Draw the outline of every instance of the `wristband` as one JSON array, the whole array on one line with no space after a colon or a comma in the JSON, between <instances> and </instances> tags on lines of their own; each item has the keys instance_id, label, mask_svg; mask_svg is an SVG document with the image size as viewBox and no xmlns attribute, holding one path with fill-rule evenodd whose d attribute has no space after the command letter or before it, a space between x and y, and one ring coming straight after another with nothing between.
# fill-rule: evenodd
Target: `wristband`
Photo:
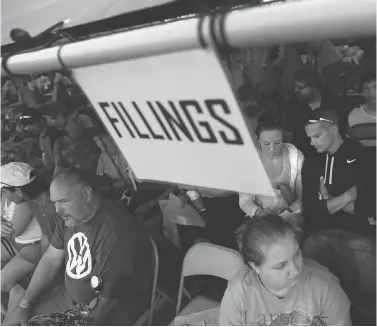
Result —
<instances>
[{"instance_id":1,"label":"wristband","mask_svg":"<svg viewBox=\"0 0 377 327\"><path fill-rule=\"evenodd\" d=\"M32 308L31 307L31 303L28 299L24 298L20 301L20 302L18 306L21 308L28 309Z\"/></svg>"}]
</instances>

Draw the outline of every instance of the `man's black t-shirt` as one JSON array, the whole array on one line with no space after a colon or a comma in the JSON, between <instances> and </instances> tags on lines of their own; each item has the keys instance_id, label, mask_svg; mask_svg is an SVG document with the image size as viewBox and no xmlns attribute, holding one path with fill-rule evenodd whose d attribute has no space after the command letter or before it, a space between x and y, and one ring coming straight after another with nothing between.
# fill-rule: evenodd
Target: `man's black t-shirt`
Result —
<instances>
[{"instance_id":1,"label":"man's black t-shirt","mask_svg":"<svg viewBox=\"0 0 377 327\"><path fill-rule=\"evenodd\" d=\"M140 223L127 212L123 206L110 200L103 200L97 212L90 221L81 223L73 227L65 227L63 219L59 221L51 245L58 249L65 249L65 286L70 297L77 303L88 303L96 296L90 285L91 276L99 276L103 280L100 296L121 301L129 310L138 311L137 307L144 306L149 299L153 272L152 249L147 235Z\"/></svg>"}]
</instances>

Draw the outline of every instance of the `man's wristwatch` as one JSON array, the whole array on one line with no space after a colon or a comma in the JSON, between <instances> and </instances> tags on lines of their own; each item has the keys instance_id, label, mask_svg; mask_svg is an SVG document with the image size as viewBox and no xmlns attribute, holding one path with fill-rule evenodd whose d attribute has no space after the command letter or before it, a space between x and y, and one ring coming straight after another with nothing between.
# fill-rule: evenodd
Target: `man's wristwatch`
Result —
<instances>
[{"instance_id":1,"label":"man's wristwatch","mask_svg":"<svg viewBox=\"0 0 377 327\"><path fill-rule=\"evenodd\" d=\"M31 303L28 299L24 298L20 301L19 306L20 308L29 309L31 308Z\"/></svg>"},{"instance_id":2,"label":"man's wristwatch","mask_svg":"<svg viewBox=\"0 0 377 327\"><path fill-rule=\"evenodd\" d=\"M291 209L290 207L286 209L287 212L291 214L293 213L292 207Z\"/></svg>"}]
</instances>

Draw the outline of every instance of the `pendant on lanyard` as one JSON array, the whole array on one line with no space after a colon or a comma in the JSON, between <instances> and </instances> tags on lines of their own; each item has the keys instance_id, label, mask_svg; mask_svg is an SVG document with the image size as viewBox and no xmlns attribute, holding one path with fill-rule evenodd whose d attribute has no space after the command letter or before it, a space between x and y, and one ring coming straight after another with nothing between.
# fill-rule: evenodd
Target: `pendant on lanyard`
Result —
<instances>
[{"instance_id":1,"label":"pendant on lanyard","mask_svg":"<svg viewBox=\"0 0 377 327\"><path fill-rule=\"evenodd\" d=\"M99 301L99 297L100 291L102 287L103 283L102 278L99 276L92 276L90 280L90 284L93 291L95 292L96 296L96 302L93 308L91 308L92 312L97 306Z\"/></svg>"}]
</instances>

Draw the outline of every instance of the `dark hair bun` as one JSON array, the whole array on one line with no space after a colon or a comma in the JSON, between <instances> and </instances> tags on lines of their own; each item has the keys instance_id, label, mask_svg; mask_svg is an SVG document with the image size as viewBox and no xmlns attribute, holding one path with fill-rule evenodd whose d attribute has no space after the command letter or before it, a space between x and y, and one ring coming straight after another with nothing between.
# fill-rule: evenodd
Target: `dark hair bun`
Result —
<instances>
[{"instance_id":1,"label":"dark hair bun","mask_svg":"<svg viewBox=\"0 0 377 327\"><path fill-rule=\"evenodd\" d=\"M280 116L270 115L263 115L258 118L258 124L281 124L281 118Z\"/></svg>"},{"instance_id":2,"label":"dark hair bun","mask_svg":"<svg viewBox=\"0 0 377 327\"><path fill-rule=\"evenodd\" d=\"M274 116L269 115L265 116L261 116L258 120L258 124L256 130L256 134L259 140L260 135L263 131L267 131L278 130L284 133L284 129L281 123L281 118L278 116Z\"/></svg>"}]
</instances>

